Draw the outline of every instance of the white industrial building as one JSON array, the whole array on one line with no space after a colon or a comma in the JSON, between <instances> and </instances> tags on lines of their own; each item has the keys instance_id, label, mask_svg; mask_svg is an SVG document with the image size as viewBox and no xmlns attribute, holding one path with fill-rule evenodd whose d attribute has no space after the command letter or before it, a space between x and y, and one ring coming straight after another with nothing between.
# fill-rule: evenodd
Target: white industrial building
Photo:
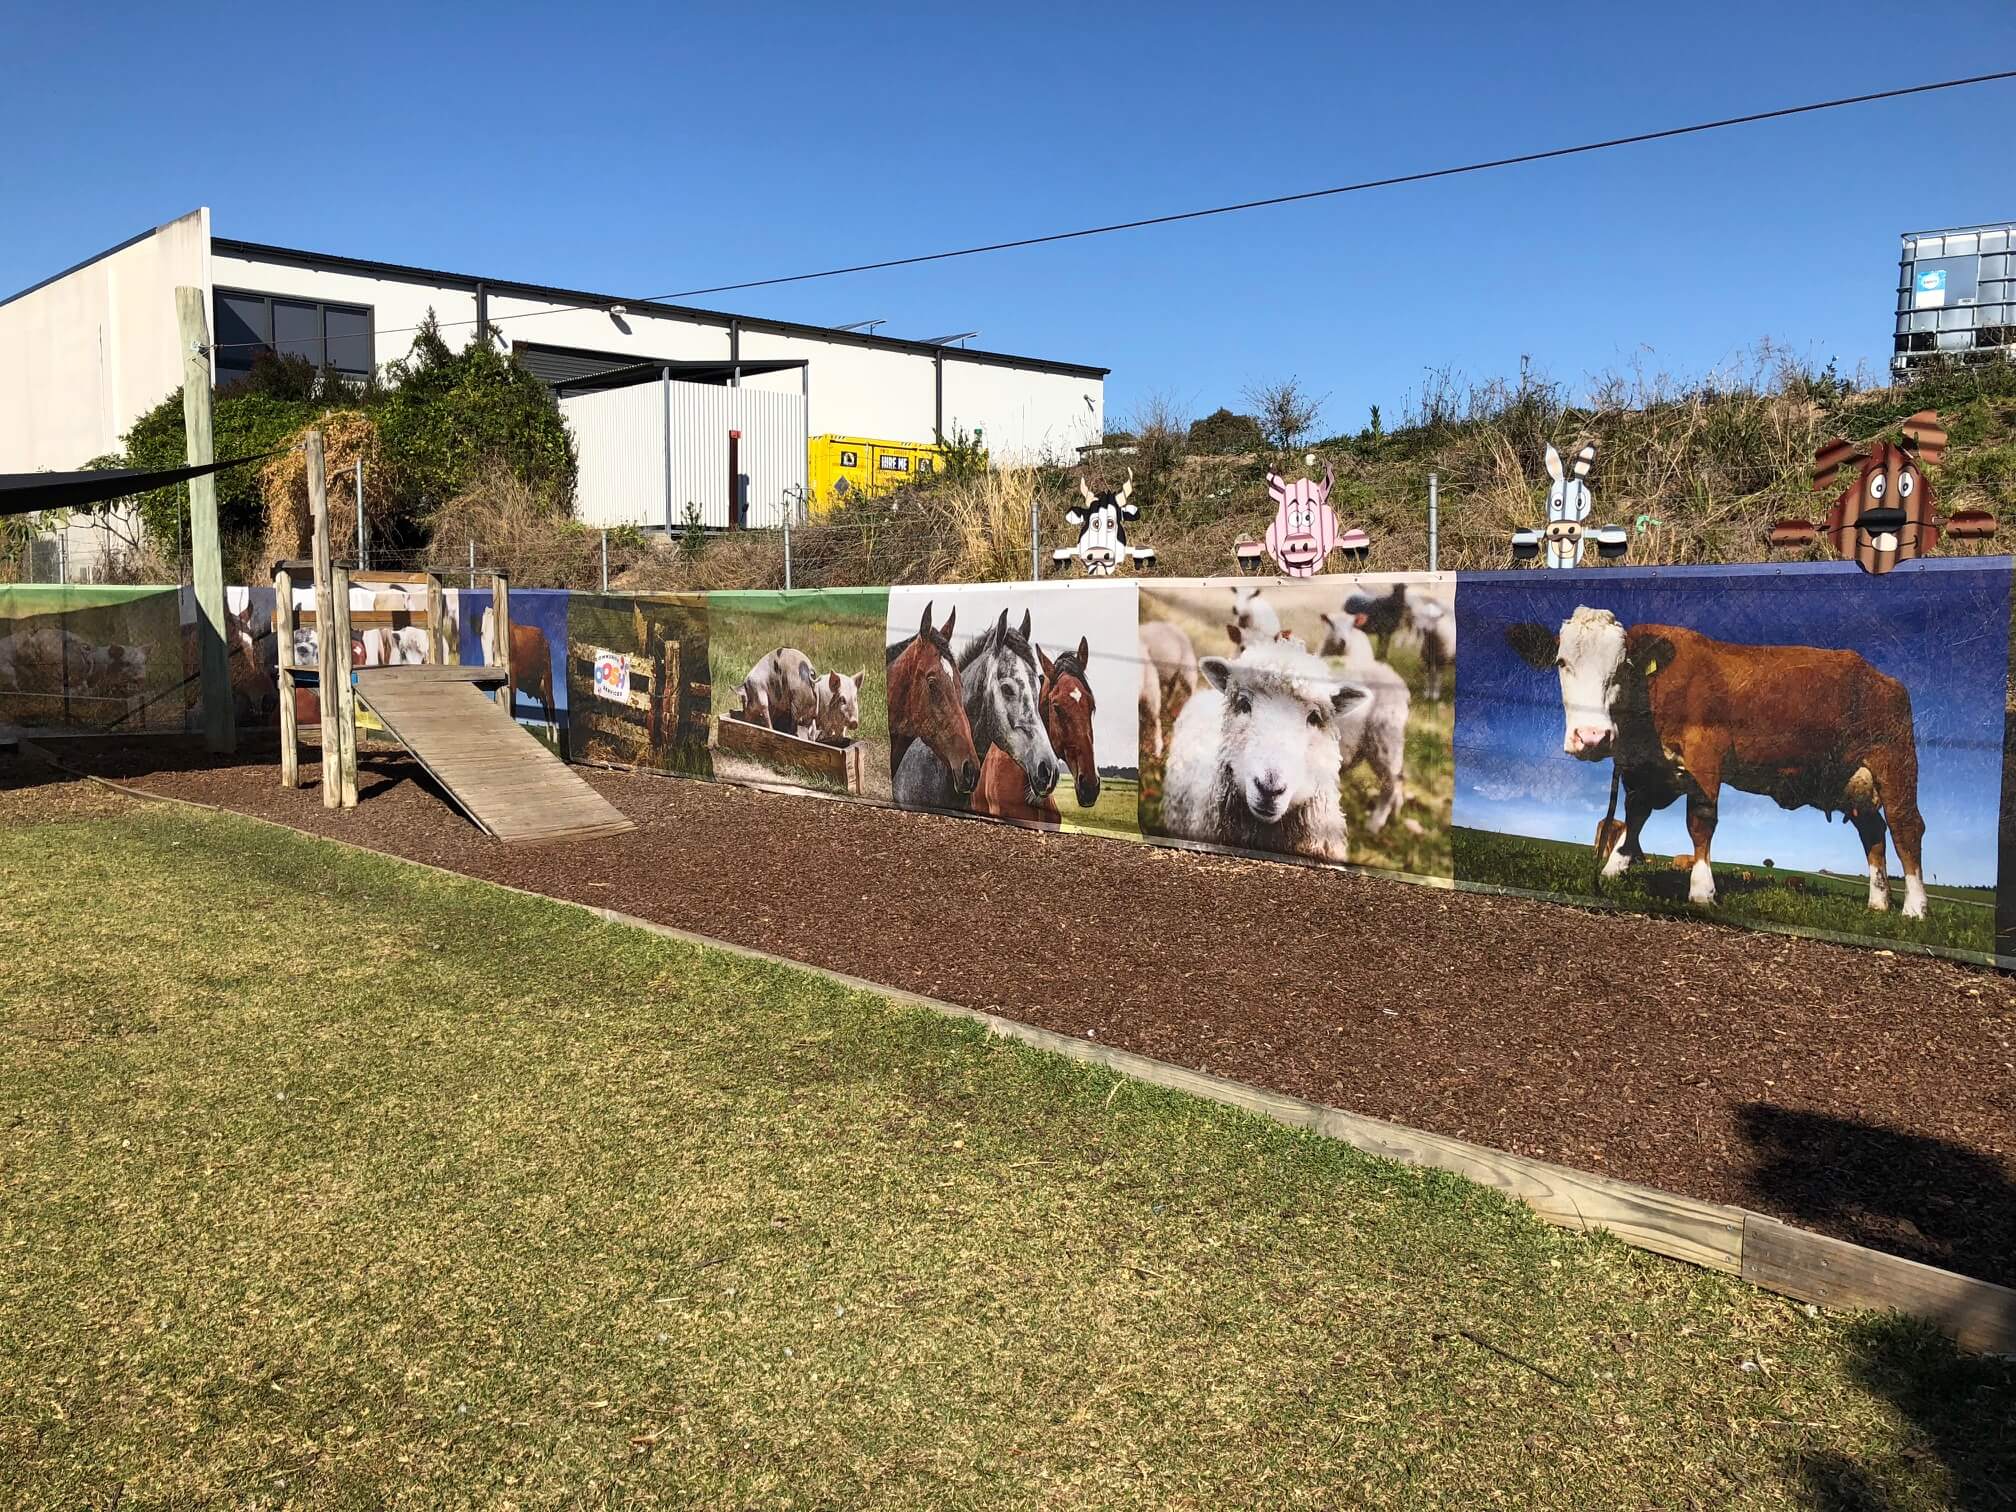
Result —
<instances>
[{"instance_id":1,"label":"white industrial building","mask_svg":"<svg viewBox=\"0 0 2016 1512\"><path fill-rule=\"evenodd\" d=\"M209 210L199 208L0 301L0 472L73 469L116 449L123 431L182 382L173 290L199 286L210 310L213 368L221 385L248 368L261 346L361 375L403 356L430 310L457 347L485 321L522 364L552 384L575 433L581 461L578 513L586 523L677 527L690 501L712 526L730 524L729 432L736 429L743 519L765 525L805 496L807 437L836 434L927 444L940 435L978 432L996 464L1068 458L1103 435L1104 368L1032 358L239 241L212 235Z\"/></svg>"}]
</instances>

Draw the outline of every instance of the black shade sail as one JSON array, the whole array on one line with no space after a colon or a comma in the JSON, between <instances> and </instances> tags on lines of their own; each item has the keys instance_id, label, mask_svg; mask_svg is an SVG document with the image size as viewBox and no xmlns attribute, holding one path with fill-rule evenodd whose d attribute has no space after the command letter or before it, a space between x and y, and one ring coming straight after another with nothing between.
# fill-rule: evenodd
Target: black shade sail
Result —
<instances>
[{"instance_id":1,"label":"black shade sail","mask_svg":"<svg viewBox=\"0 0 2016 1512\"><path fill-rule=\"evenodd\" d=\"M86 471L0 474L0 516L17 515L52 509L80 508L162 488L242 464L261 461L277 452L164 470L112 469Z\"/></svg>"}]
</instances>

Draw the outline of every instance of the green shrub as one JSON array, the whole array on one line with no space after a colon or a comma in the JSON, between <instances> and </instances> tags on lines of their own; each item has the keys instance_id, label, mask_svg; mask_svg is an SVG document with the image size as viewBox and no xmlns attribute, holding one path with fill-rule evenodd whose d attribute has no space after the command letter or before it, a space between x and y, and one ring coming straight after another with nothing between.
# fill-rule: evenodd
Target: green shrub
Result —
<instances>
[{"instance_id":1,"label":"green shrub","mask_svg":"<svg viewBox=\"0 0 2016 1512\"><path fill-rule=\"evenodd\" d=\"M1260 451L1265 443L1259 422L1249 415L1236 414L1223 406L1212 413L1194 422L1188 429L1188 450L1194 454L1217 455L1239 455Z\"/></svg>"},{"instance_id":2,"label":"green shrub","mask_svg":"<svg viewBox=\"0 0 2016 1512\"><path fill-rule=\"evenodd\" d=\"M221 458L262 455L290 446L300 432L334 409L364 410L379 431L384 469L366 485L375 496L392 498L385 540L418 541L434 511L469 490L486 468L502 466L562 514L572 514L577 461L572 438L548 386L486 343L475 341L458 353L447 347L430 312L407 357L387 366L387 382L355 381L294 358L262 355L248 375L218 391L213 404L214 453ZM135 421L122 440L122 452L101 460L102 465L164 470L185 464L187 449L180 388ZM267 524L259 469L247 466L217 473L220 530L226 538L258 538ZM186 537L187 484L143 494L138 500L145 534L162 544L179 543Z\"/></svg>"}]
</instances>

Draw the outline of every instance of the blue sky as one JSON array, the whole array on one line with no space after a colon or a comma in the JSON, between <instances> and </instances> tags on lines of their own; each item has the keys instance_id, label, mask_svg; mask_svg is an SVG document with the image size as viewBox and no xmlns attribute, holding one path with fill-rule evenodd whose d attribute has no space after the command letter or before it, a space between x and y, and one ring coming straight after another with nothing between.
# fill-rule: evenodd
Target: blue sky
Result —
<instances>
[{"instance_id":1,"label":"blue sky","mask_svg":"<svg viewBox=\"0 0 2016 1512\"><path fill-rule=\"evenodd\" d=\"M1279 193L2000 67L2016 63L2016 11L2003 0L1953 0L1928 12L1875 5L1445 6L607 6L439 8L353 4L331 13L221 4L191 16L155 6L8 7L0 28L9 86L1 95L0 292L9 292L202 202L223 235L639 296ZM695 302L821 323L886 318L885 333L925 337L979 327L984 346L1112 366L1109 413L1119 419L1152 391L1200 414L1256 382L1294 373L1327 401L1325 429L1357 429L1375 401L1391 423L1427 368L1449 364L1476 377L1515 372L1523 353L1566 382L1621 364L1696 375L1766 335L1815 360L1886 361L1898 232L2016 215L2008 142L2016 85L2002 84L1499 173L1040 249Z\"/></svg>"},{"instance_id":2,"label":"blue sky","mask_svg":"<svg viewBox=\"0 0 2016 1512\"><path fill-rule=\"evenodd\" d=\"M1589 843L1607 806L1610 762L1582 762L1562 752L1563 716L1558 675L1529 669L1504 639L1506 626L1528 620L1556 629L1578 605L1612 609L1624 623L1673 624L1736 643L1804 645L1855 650L1910 691L1920 769L1919 796L1927 827L1924 855L1927 881L1986 886L1996 884L2009 602L2008 563L1930 560L1874 577L1844 563L1762 568L1732 575L1729 568L1466 574L1456 595L1459 620L1455 824L1508 833ZM1724 789L1713 850L1716 860L1860 873L1863 863L1854 829L1813 809L1782 810L1769 798ZM1642 836L1648 853L1690 853L1680 802L1651 817Z\"/></svg>"}]
</instances>

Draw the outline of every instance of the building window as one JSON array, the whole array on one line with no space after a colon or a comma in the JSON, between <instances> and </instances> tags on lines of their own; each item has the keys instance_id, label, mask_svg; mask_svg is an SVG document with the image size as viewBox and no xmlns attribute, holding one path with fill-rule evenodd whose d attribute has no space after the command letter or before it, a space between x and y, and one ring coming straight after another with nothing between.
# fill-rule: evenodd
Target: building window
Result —
<instances>
[{"instance_id":1,"label":"building window","mask_svg":"<svg viewBox=\"0 0 2016 1512\"><path fill-rule=\"evenodd\" d=\"M260 352L303 358L318 369L327 368L349 377L366 378L372 374L372 309L219 289L215 295L213 323L216 381L219 388L248 376Z\"/></svg>"}]
</instances>

